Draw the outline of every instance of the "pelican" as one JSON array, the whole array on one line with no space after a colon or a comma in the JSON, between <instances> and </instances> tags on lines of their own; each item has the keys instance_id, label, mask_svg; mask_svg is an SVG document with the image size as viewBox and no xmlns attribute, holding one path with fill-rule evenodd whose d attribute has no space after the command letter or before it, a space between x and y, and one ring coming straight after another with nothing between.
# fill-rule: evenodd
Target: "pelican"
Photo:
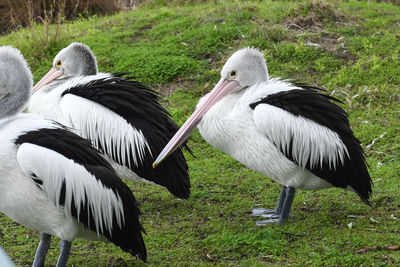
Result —
<instances>
[{"instance_id":1,"label":"pelican","mask_svg":"<svg viewBox=\"0 0 400 267\"><path fill-rule=\"evenodd\" d=\"M88 46L81 43L71 43L68 47L64 48L55 56L52 68L36 85L33 89L34 94L28 108L29 112L36 113L59 122L74 129L77 134L91 141L93 146L101 150L106 158L122 178L140 180L150 182L166 188L176 197L184 199L188 198L190 194L190 182L188 174L188 167L183 154L179 148L159 169L154 170L151 165L156 156L162 149L179 128L170 118L169 113L158 103L159 95L144 84L119 74L98 73L96 58Z\"/></svg>"},{"instance_id":2,"label":"pelican","mask_svg":"<svg viewBox=\"0 0 400 267\"><path fill-rule=\"evenodd\" d=\"M66 266L72 242L76 237L91 240L110 241L125 251L145 261L147 256L142 234L144 230L140 224L138 204L128 186L123 183L111 166L88 141L71 132L58 123L43 118L34 114L20 114L30 98L32 87L32 75L23 57L17 49L6 46L0 48L0 211L13 220L31 229L41 231L40 240L33 264L35 267L44 266L46 253L49 247L52 235L61 238L60 251L57 267Z\"/></svg>"},{"instance_id":3,"label":"pelican","mask_svg":"<svg viewBox=\"0 0 400 267\"><path fill-rule=\"evenodd\" d=\"M339 100L322 93L316 88L269 77L263 53L256 49L244 48L234 53L222 68L220 80L211 92L201 98L194 113L184 124L159 155L153 165L154 167L161 162L183 142L197 126L202 137L213 146L228 154L248 167L271 178L283 186L275 209L253 209L253 215L262 216L268 219L256 222L257 226L269 223L284 223L288 218L296 189L316 190L334 186L354 191L368 205L372 182L367 169L363 151L359 141L355 138L344 110L334 103Z\"/></svg>"}]
</instances>

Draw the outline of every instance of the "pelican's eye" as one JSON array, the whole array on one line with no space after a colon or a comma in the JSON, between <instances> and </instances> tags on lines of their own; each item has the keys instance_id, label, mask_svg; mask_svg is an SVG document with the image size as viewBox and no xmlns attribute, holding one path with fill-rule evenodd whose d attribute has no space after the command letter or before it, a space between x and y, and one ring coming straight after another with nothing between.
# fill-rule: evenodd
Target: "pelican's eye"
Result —
<instances>
[{"instance_id":1,"label":"pelican's eye","mask_svg":"<svg viewBox=\"0 0 400 267\"><path fill-rule=\"evenodd\" d=\"M236 71L232 71L228 74L228 78L233 79L237 76L237 72Z\"/></svg>"},{"instance_id":2,"label":"pelican's eye","mask_svg":"<svg viewBox=\"0 0 400 267\"><path fill-rule=\"evenodd\" d=\"M57 68L61 68L62 64L63 64L61 60L57 60L55 65Z\"/></svg>"}]
</instances>

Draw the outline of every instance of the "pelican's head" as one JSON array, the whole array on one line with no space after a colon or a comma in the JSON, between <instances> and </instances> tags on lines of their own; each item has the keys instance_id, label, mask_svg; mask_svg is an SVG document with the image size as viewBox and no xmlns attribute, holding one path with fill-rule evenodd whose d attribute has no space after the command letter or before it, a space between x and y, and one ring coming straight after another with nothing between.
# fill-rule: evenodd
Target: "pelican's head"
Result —
<instances>
[{"instance_id":1,"label":"pelican's head","mask_svg":"<svg viewBox=\"0 0 400 267\"><path fill-rule=\"evenodd\" d=\"M33 89L34 93L47 84L56 79L59 79L65 77L73 77L87 75L93 75L97 74L98 70L97 64L97 60L93 53L87 45L81 43L73 42L68 46L60 51L55 57L53 61L53 66L47 74L37 83Z\"/></svg>"},{"instance_id":2,"label":"pelican's head","mask_svg":"<svg viewBox=\"0 0 400 267\"><path fill-rule=\"evenodd\" d=\"M223 67L221 71L221 80L228 81L234 81L239 84L231 91L237 91L255 84L261 82L268 80L268 74L267 67L263 53L256 49L252 48L244 48L235 52L227 61Z\"/></svg>"},{"instance_id":3,"label":"pelican's head","mask_svg":"<svg viewBox=\"0 0 400 267\"><path fill-rule=\"evenodd\" d=\"M8 46L2 46L0 49L0 116L2 117L14 115L23 109L30 98L32 85L33 85L32 74L23 56L18 49Z\"/></svg>"},{"instance_id":4,"label":"pelican's head","mask_svg":"<svg viewBox=\"0 0 400 267\"><path fill-rule=\"evenodd\" d=\"M198 106L196 110L173 137L160 154L153 164L154 167L162 161L182 144L196 127L204 115L208 110L222 98L230 93L238 92L255 84L269 80L268 79L268 72L263 53L256 49L252 48L243 48L234 53L227 61L223 67L221 73L221 78L213 90L209 93L204 101Z\"/></svg>"}]
</instances>

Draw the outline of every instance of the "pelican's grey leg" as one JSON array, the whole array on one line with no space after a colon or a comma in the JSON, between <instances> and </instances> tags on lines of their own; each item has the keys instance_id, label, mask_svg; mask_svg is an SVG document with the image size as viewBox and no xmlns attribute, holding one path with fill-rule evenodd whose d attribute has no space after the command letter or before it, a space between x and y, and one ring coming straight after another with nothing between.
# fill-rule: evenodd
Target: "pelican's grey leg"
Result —
<instances>
[{"instance_id":1,"label":"pelican's grey leg","mask_svg":"<svg viewBox=\"0 0 400 267\"><path fill-rule=\"evenodd\" d=\"M43 267L44 265L47 252L50 245L51 239L51 235L41 232L40 235L40 242L39 242L32 267Z\"/></svg>"},{"instance_id":2,"label":"pelican's grey leg","mask_svg":"<svg viewBox=\"0 0 400 267\"><path fill-rule=\"evenodd\" d=\"M278 218L281 212L284 201L286 197L286 186L282 186L282 187L278 200L277 204L275 209L271 210L273 209L254 208L251 215L254 216L261 216L265 218Z\"/></svg>"},{"instance_id":3,"label":"pelican's grey leg","mask_svg":"<svg viewBox=\"0 0 400 267\"><path fill-rule=\"evenodd\" d=\"M295 188L290 186L289 185L286 189L286 197L282 207L281 213L280 214L279 223L282 224L288 219L291 207L294 199L295 193Z\"/></svg>"},{"instance_id":4,"label":"pelican's grey leg","mask_svg":"<svg viewBox=\"0 0 400 267\"><path fill-rule=\"evenodd\" d=\"M63 240L60 243L60 254L57 263L56 267L65 267L67 263L70 254L71 246L71 242L70 242Z\"/></svg>"},{"instance_id":5,"label":"pelican's grey leg","mask_svg":"<svg viewBox=\"0 0 400 267\"><path fill-rule=\"evenodd\" d=\"M281 209L279 218L272 218L265 220L260 221L256 221L256 226L267 225L265 224L276 223L283 224L288 219L291 207L294 199L295 193L295 188L290 186L287 186L285 190L285 197Z\"/></svg>"}]
</instances>

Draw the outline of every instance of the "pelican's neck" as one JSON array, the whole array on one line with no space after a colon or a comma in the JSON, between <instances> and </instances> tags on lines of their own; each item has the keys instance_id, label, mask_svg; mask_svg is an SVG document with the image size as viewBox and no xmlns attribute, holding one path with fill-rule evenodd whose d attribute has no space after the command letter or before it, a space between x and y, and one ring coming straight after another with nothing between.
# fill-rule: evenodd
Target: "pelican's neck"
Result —
<instances>
[{"instance_id":1,"label":"pelican's neck","mask_svg":"<svg viewBox=\"0 0 400 267\"><path fill-rule=\"evenodd\" d=\"M4 46L0 48L0 118L6 118L17 114L23 110L30 98L32 91L32 75L26 62L21 53L17 49L10 47Z\"/></svg>"},{"instance_id":2,"label":"pelican's neck","mask_svg":"<svg viewBox=\"0 0 400 267\"><path fill-rule=\"evenodd\" d=\"M245 92L244 90L238 92L230 93L217 102L215 105L210 108L208 112L204 115L201 121L198 126L200 133L207 142L218 148L225 147L225 145L220 143L230 139L226 137L226 129L229 129L234 119L232 116L232 112L236 110L241 98ZM206 99L207 96L204 96L199 102L199 104Z\"/></svg>"},{"instance_id":3,"label":"pelican's neck","mask_svg":"<svg viewBox=\"0 0 400 267\"><path fill-rule=\"evenodd\" d=\"M31 92L28 90L17 90L12 92L5 95L4 95L0 101L0 119L10 117L17 114L22 111L25 107L30 98Z\"/></svg>"}]
</instances>

